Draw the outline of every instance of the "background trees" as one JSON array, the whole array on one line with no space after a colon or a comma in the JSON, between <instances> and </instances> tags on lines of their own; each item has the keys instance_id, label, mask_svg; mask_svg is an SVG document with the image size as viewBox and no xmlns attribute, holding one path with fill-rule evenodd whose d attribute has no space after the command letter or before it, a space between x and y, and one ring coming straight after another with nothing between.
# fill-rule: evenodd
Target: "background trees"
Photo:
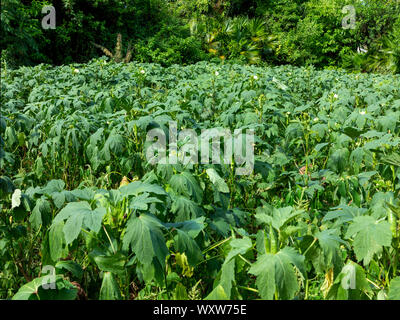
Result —
<instances>
[{"instance_id":1,"label":"background trees","mask_svg":"<svg viewBox=\"0 0 400 320\"><path fill-rule=\"evenodd\" d=\"M273 0L263 1L225 0L56 0L51 3L57 10L57 28L53 30L43 30L40 25L42 17L41 8L51 2L41 0L27 1L5 0L2 3L0 44L3 60L12 65L47 63L59 65L74 62L85 62L103 53L91 44L97 43L109 48L114 46L117 34L121 33L125 50L129 41L133 47L133 59L142 62L155 62L163 65L186 64L208 59L241 61L253 64L266 63L273 64L314 65L318 67L341 67L357 71L398 72L399 64L396 39L399 39L400 0ZM355 28L342 29L342 19L347 15L341 11L345 5L353 5L357 14Z\"/></svg>"}]
</instances>

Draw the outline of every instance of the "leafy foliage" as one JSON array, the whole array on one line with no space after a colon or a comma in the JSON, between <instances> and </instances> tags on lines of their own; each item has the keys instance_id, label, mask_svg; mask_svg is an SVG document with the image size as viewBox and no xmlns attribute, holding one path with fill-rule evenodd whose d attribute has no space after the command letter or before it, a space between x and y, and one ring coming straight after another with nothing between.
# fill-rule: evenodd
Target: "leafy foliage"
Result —
<instances>
[{"instance_id":1,"label":"leafy foliage","mask_svg":"<svg viewBox=\"0 0 400 320\"><path fill-rule=\"evenodd\" d=\"M400 5L397 0L367 0L361 1L337 0L307 0L303 1L283 0L267 1L249 0L180 0L172 1L150 0L109 0L105 1L91 0L55 0L50 3L56 8L56 29L43 29L40 24L44 16L40 10L51 2L43 0L27 1L4 0L2 4L0 49L4 68L41 63L50 63L58 65L75 62L86 62L102 53L117 62L128 61L133 57L136 61L158 63L164 66L193 63L205 60L244 62L255 64L267 63L275 65L290 64L300 66L313 65L319 68L336 67L362 72L399 73L399 55ZM342 27L342 21L348 21L349 13L348 6L352 6L355 12L354 23L350 28ZM113 46L117 36L116 53L107 49Z\"/></svg>"},{"instance_id":2,"label":"leafy foliage","mask_svg":"<svg viewBox=\"0 0 400 320\"><path fill-rule=\"evenodd\" d=\"M283 66L271 68L202 62L192 65L163 67L158 64L109 62L104 58L87 63L52 67L46 65L1 71L0 160L0 263L0 297L19 299L381 299L397 299L399 271L400 170L398 153L400 141L400 79L398 75L350 74L335 70L316 71L313 67L302 68ZM199 136L205 128L254 129L254 169L249 176L235 176L236 163L227 164L152 164L147 161L146 152L151 145L147 138L148 131L155 128L164 131L168 140L170 121L176 121L178 134L186 129L193 129ZM44 266L53 266L56 273L56 290L41 289Z\"/></svg>"}]
</instances>

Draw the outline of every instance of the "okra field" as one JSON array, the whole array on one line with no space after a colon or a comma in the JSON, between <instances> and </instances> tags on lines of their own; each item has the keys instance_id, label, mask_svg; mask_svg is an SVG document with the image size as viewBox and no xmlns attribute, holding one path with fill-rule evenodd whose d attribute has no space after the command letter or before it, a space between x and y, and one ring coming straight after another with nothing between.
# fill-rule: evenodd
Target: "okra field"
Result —
<instances>
[{"instance_id":1,"label":"okra field","mask_svg":"<svg viewBox=\"0 0 400 320\"><path fill-rule=\"evenodd\" d=\"M44 65L1 70L0 168L0 299L45 300L49 299L132 300L268 299L285 300L400 300L400 75L357 73L309 67L280 66L268 67L227 63L200 62L186 66L174 65L166 67L153 63L118 63L99 57L85 64ZM159 128L169 140L171 122L176 123L177 134L189 128L200 136L203 129L221 128L254 132L254 143L242 145L254 151L254 161L251 173L242 175L235 174L240 165L232 155L230 163L151 163L145 155L154 142L148 139L148 131ZM187 141L178 140L177 154Z\"/></svg>"}]
</instances>

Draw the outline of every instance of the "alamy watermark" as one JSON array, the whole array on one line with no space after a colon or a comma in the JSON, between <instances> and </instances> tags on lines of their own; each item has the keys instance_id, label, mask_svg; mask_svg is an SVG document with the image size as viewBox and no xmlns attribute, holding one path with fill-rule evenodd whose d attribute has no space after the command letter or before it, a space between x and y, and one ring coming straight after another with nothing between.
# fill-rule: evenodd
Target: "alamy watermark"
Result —
<instances>
[{"instance_id":1,"label":"alamy watermark","mask_svg":"<svg viewBox=\"0 0 400 320\"><path fill-rule=\"evenodd\" d=\"M56 10L54 6L44 6L42 9L42 14L46 14L47 15L43 17L42 20L41 24L43 29L47 30L48 29L56 29Z\"/></svg>"},{"instance_id":2,"label":"alamy watermark","mask_svg":"<svg viewBox=\"0 0 400 320\"><path fill-rule=\"evenodd\" d=\"M234 163L237 166L235 170L235 175L249 175L253 172L254 166L254 130L248 128L244 134L242 129L235 129L232 135L230 129L220 128L203 129L199 137L194 129L184 129L177 133L177 123L173 121L169 121L168 144L166 133L160 128L153 129L148 132L146 142L151 144L146 151L146 158L149 163L154 164L176 164L180 163L184 165L197 164L209 164L211 159L211 164L223 164L230 165ZM223 140L223 153L221 146L221 140Z\"/></svg>"},{"instance_id":3,"label":"alamy watermark","mask_svg":"<svg viewBox=\"0 0 400 320\"><path fill-rule=\"evenodd\" d=\"M47 265L42 268L42 274L48 274L46 275L45 275L42 281L42 288L45 290L51 289L54 290L56 289L56 270L54 266L50 265Z\"/></svg>"},{"instance_id":4,"label":"alamy watermark","mask_svg":"<svg viewBox=\"0 0 400 320\"><path fill-rule=\"evenodd\" d=\"M355 29L356 27L356 11L354 6L352 5L347 5L342 8L342 12L343 14L347 14L342 20L342 28L345 29Z\"/></svg>"},{"instance_id":5,"label":"alamy watermark","mask_svg":"<svg viewBox=\"0 0 400 320\"><path fill-rule=\"evenodd\" d=\"M42 18L41 26L42 24L42 28L46 30L51 29L56 29L56 10L54 6L50 5L42 7L42 14L46 14L47 15ZM345 29L355 29L356 27L356 11L354 6L352 5L347 5L342 8L342 12L343 14L347 14L342 20L342 28Z\"/></svg>"},{"instance_id":6,"label":"alamy watermark","mask_svg":"<svg viewBox=\"0 0 400 320\"><path fill-rule=\"evenodd\" d=\"M349 264L345 266L344 266L341 272L345 275L343 277L341 280L341 285L345 290L352 289L356 289L356 268L354 265L350 264Z\"/></svg>"}]
</instances>

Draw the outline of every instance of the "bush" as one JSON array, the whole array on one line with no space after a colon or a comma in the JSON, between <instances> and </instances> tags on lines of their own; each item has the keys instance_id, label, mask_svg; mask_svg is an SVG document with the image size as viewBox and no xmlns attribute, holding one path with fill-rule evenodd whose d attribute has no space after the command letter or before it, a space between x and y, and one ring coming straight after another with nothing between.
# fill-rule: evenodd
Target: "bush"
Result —
<instances>
[{"instance_id":1,"label":"bush","mask_svg":"<svg viewBox=\"0 0 400 320\"><path fill-rule=\"evenodd\" d=\"M48 42L41 28L39 17L42 7L46 5L46 1L32 1L30 5L24 5L21 1L15 0L1 0L1 26L0 47L2 59L7 61L10 66L15 66L23 64L31 64L36 61L48 62L45 55L40 51L40 46Z\"/></svg>"},{"instance_id":2,"label":"bush","mask_svg":"<svg viewBox=\"0 0 400 320\"><path fill-rule=\"evenodd\" d=\"M373 0L366 0L362 2L355 2L343 0L320 1L322 0L296 1L280 0L274 2L265 12L270 33L277 35L279 44L274 63L288 63L298 65L312 64L319 67L332 66L343 66L347 64L350 56L360 48L370 48L383 36L389 33L396 19L400 14L399 2L394 0L379 1ZM342 29L342 20L347 14L342 12L342 8L347 5L354 5L356 12L356 20L355 29Z\"/></svg>"},{"instance_id":3,"label":"bush","mask_svg":"<svg viewBox=\"0 0 400 320\"><path fill-rule=\"evenodd\" d=\"M90 43L95 42L111 48L115 43L116 35L121 32L123 39L137 40L143 39L159 31L164 24L167 14L164 2L160 0L76 0L72 1L66 0L55 0L51 2L56 10L56 29L45 30L41 28L41 21L44 16L41 12L42 7L50 3L47 1L30 1L2 0L1 28L2 38L0 45L3 56L16 65L45 63L62 64L76 62L88 62L91 58L99 56L100 52Z\"/></svg>"},{"instance_id":4,"label":"bush","mask_svg":"<svg viewBox=\"0 0 400 320\"><path fill-rule=\"evenodd\" d=\"M219 1L211 0L178 0L172 1L152 0L55 0L51 2L56 7L56 30L42 30L41 25L42 15L41 8L51 3L47 0L20 1L16 0L2 0L0 49L2 60L7 62L8 66L31 65L40 63L63 64L76 62L83 63L102 54L92 43L113 49L117 34L121 34L124 45L131 42L135 50L133 59L143 62L155 62L167 66L173 64L187 64L216 57L220 61L226 59L250 63L313 65L317 67L343 67L361 71L392 72L397 69L398 28L395 21L400 15L400 0L366 0L362 1L340 0L278 0L272 1L252 0L248 1L240 0ZM354 5L356 12L355 29L342 29L342 19L347 15L341 9L347 5ZM356 54L361 49L369 50L367 55Z\"/></svg>"},{"instance_id":5,"label":"bush","mask_svg":"<svg viewBox=\"0 0 400 320\"><path fill-rule=\"evenodd\" d=\"M134 59L141 62L153 62L158 63L164 66L168 66L172 64L188 64L209 59L208 55L203 51L201 40L195 37L190 35L189 28L186 26L170 25L172 26L163 26L160 31L153 36L138 42L134 45Z\"/></svg>"}]
</instances>

